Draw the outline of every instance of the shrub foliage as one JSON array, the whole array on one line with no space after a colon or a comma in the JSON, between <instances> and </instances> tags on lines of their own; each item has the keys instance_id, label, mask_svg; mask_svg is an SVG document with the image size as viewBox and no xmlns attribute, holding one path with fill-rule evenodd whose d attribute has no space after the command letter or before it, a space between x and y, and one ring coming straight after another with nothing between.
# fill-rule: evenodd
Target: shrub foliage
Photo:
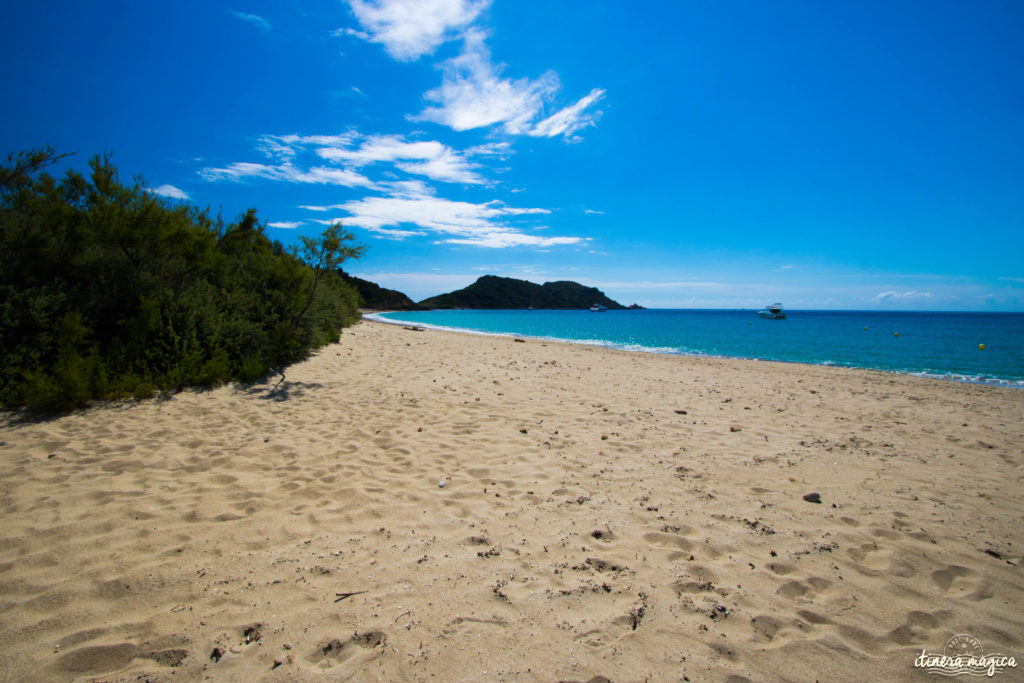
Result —
<instances>
[{"instance_id":1,"label":"shrub foliage","mask_svg":"<svg viewBox=\"0 0 1024 683\"><path fill-rule=\"evenodd\" d=\"M301 245L290 249L268 239L252 208L231 225L189 205L154 196L140 180L124 185L108 155L91 159L89 177L72 170L57 180L44 171L60 157L50 148L10 155L0 173L0 404L7 408L26 406L36 411L62 411L87 405L91 400L136 396L232 381L253 381L277 367L306 358L310 350L337 340L341 329L358 319L358 294L335 273L343 260L360 257L364 249L337 223L317 238L304 237Z\"/></svg>"}]
</instances>

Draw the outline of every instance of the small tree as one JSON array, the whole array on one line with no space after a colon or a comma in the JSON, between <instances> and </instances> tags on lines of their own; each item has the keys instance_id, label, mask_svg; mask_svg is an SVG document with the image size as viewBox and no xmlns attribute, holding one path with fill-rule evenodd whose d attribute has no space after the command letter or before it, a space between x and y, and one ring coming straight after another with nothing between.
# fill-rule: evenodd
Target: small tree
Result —
<instances>
[{"instance_id":1,"label":"small tree","mask_svg":"<svg viewBox=\"0 0 1024 683\"><path fill-rule=\"evenodd\" d=\"M360 259L365 252L367 245L353 244L356 238L351 232L344 230L340 221L331 225L318 237L300 236L302 246L295 249L295 255L313 270L313 279L311 288L304 306L294 319L295 324L299 323L306 314L313 303L318 286L325 275L333 272L347 259Z\"/></svg>"}]
</instances>

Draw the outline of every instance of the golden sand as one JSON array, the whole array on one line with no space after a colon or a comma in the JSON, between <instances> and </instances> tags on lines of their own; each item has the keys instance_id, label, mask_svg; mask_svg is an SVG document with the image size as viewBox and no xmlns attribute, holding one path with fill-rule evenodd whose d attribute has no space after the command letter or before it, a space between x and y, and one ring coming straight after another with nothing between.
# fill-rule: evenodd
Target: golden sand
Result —
<instances>
[{"instance_id":1,"label":"golden sand","mask_svg":"<svg viewBox=\"0 0 1024 683\"><path fill-rule=\"evenodd\" d=\"M263 385L181 393L167 400L101 407L50 421L2 423L0 438L0 680L479 680L823 680L925 680L913 663L922 650L938 653L955 634L970 634L988 651L1024 658L1024 392L864 371L760 362L647 355L581 346L425 331L365 322L345 331L341 341Z\"/></svg>"}]
</instances>

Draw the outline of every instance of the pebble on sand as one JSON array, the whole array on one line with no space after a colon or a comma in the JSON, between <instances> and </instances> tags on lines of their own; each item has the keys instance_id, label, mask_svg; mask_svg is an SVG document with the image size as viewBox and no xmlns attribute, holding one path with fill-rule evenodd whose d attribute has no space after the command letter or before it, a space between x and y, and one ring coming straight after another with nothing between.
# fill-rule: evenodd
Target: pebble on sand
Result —
<instances>
[{"instance_id":1,"label":"pebble on sand","mask_svg":"<svg viewBox=\"0 0 1024 683\"><path fill-rule=\"evenodd\" d=\"M821 497L820 493L816 492L812 492L804 495L803 498L806 501L813 503L821 504Z\"/></svg>"},{"instance_id":2,"label":"pebble on sand","mask_svg":"<svg viewBox=\"0 0 1024 683\"><path fill-rule=\"evenodd\" d=\"M447 483L445 479L441 479L438 483L439 488L443 488L446 487Z\"/></svg>"}]
</instances>

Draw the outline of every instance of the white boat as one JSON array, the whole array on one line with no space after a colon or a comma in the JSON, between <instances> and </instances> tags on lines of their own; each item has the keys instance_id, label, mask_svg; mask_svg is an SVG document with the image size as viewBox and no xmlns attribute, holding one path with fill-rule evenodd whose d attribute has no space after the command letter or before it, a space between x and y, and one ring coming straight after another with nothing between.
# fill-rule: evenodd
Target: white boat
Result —
<instances>
[{"instance_id":1,"label":"white boat","mask_svg":"<svg viewBox=\"0 0 1024 683\"><path fill-rule=\"evenodd\" d=\"M783 305L780 303L774 303L765 307L765 309L758 312L759 317L766 319L785 319L786 315L783 311Z\"/></svg>"},{"instance_id":2,"label":"white boat","mask_svg":"<svg viewBox=\"0 0 1024 683\"><path fill-rule=\"evenodd\" d=\"M596 303L588 309L592 312L604 312L608 309L604 306Z\"/></svg>"}]
</instances>

